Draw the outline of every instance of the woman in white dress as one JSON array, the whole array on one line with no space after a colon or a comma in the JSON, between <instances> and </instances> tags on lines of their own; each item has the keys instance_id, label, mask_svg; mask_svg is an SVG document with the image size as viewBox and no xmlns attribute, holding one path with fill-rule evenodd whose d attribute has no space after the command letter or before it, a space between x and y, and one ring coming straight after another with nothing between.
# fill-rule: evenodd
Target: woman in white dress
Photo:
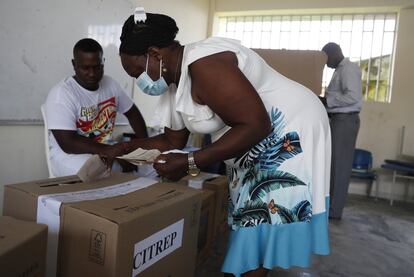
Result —
<instances>
[{"instance_id":1,"label":"woman in white dress","mask_svg":"<svg viewBox=\"0 0 414 277\"><path fill-rule=\"evenodd\" d=\"M264 60L253 51L240 45L238 41L221 38L213 38L183 46L174 40L178 29L174 20L168 16L146 13L146 20L139 20L131 16L125 22L122 30L120 52L123 67L128 74L137 79L137 85L145 94L161 96L156 113L157 122L164 127L164 133L154 138L136 140L129 143L128 148L157 148L161 150L180 149L185 146L190 132L212 135L213 143L198 151L188 154L172 153L159 156L166 163L155 163L154 167L160 175L171 180L177 180L189 173L196 175L197 169L219 161L225 161L228 169L230 199L229 204L229 225L231 229L227 254L222 268L223 272L237 276L265 276L269 270L275 267L308 266L313 253L325 255L329 253L326 206L329 193L330 157L330 133L327 115L317 96L303 86L281 75L266 64Z\"/></svg>"}]
</instances>

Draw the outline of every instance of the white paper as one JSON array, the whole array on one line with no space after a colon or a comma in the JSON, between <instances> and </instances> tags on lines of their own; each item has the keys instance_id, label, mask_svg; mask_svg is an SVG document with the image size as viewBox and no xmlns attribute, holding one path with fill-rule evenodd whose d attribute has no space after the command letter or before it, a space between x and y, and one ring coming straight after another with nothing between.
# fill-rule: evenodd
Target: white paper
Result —
<instances>
[{"instance_id":1,"label":"white paper","mask_svg":"<svg viewBox=\"0 0 414 277\"><path fill-rule=\"evenodd\" d=\"M137 275L144 270L181 247L182 243L184 224L184 218L175 223L155 233L139 242L135 244L134 248L133 265L132 277Z\"/></svg>"},{"instance_id":2,"label":"white paper","mask_svg":"<svg viewBox=\"0 0 414 277\"><path fill-rule=\"evenodd\" d=\"M203 183L207 180L215 178L221 176L218 174L204 172L200 172L200 174L199 175L195 177L191 177L188 182L188 186L197 189L202 189L203 187Z\"/></svg>"},{"instance_id":3,"label":"white paper","mask_svg":"<svg viewBox=\"0 0 414 277\"><path fill-rule=\"evenodd\" d=\"M102 160L99 155L95 154L90 157L82 166L79 170L78 169L77 175L83 182L87 182L97 180L104 178L109 177L111 171L105 164Z\"/></svg>"},{"instance_id":4,"label":"white paper","mask_svg":"<svg viewBox=\"0 0 414 277\"><path fill-rule=\"evenodd\" d=\"M189 153L188 151L184 151L179 149L173 149L171 150L167 150L169 151L162 152L162 154L177 153L187 154Z\"/></svg>"},{"instance_id":5,"label":"white paper","mask_svg":"<svg viewBox=\"0 0 414 277\"><path fill-rule=\"evenodd\" d=\"M123 195L142 189L157 183L157 181L149 178L139 178L130 181L115 185L97 189L63 193L46 195L42 195L38 197L37 214L37 222L48 225L47 261L46 274L47 277L55 277L56 275L57 256L58 244L58 237L60 225L60 207L62 203L78 202L80 201L101 199Z\"/></svg>"},{"instance_id":6,"label":"white paper","mask_svg":"<svg viewBox=\"0 0 414 277\"><path fill-rule=\"evenodd\" d=\"M161 153L159 150L155 149L146 150L146 149L139 148L125 155L116 157L119 159L123 159L131 163L136 165L140 165L148 163L153 163L156 157L158 157Z\"/></svg>"},{"instance_id":7,"label":"white paper","mask_svg":"<svg viewBox=\"0 0 414 277\"><path fill-rule=\"evenodd\" d=\"M138 165L149 164L154 163L155 159L160 155L162 154L177 153L184 153L184 154L188 153L187 151L179 150L180 149L175 149L167 151L161 153L160 151L156 149L151 149L147 150L145 149L139 148L125 155L116 157L119 159L123 159L133 164ZM165 163L165 161L163 160L159 160L158 163Z\"/></svg>"}]
</instances>

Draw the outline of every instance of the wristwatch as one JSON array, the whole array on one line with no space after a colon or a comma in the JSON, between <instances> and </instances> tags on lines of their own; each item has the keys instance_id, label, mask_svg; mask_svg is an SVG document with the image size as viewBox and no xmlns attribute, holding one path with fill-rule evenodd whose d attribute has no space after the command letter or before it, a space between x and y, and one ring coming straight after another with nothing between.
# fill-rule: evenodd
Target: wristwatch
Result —
<instances>
[{"instance_id":1,"label":"wristwatch","mask_svg":"<svg viewBox=\"0 0 414 277\"><path fill-rule=\"evenodd\" d=\"M200 170L195 163L193 151L188 154L188 174L193 177L199 176Z\"/></svg>"}]
</instances>

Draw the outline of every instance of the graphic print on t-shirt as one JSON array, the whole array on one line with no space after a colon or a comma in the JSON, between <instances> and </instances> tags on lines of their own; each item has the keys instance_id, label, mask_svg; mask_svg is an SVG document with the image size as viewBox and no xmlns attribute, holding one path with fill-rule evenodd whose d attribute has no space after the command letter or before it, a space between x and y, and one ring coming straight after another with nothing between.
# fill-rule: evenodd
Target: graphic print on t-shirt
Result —
<instances>
[{"instance_id":1,"label":"graphic print on t-shirt","mask_svg":"<svg viewBox=\"0 0 414 277\"><path fill-rule=\"evenodd\" d=\"M79 117L76 123L77 128L77 132L81 135L95 140L102 143L108 140L112 134L113 128L115 122L116 114L116 104L115 97L111 97L111 98L104 101L95 106L85 107L81 107Z\"/></svg>"}]
</instances>

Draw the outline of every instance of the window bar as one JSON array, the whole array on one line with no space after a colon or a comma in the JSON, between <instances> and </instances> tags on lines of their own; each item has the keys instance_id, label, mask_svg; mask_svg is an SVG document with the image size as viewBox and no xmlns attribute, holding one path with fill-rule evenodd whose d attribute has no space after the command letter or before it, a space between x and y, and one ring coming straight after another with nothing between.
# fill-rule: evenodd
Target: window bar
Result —
<instances>
[{"instance_id":1,"label":"window bar","mask_svg":"<svg viewBox=\"0 0 414 277\"><path fill-rule=\"evenodd\" d=\"M263 38L263 34L266 33L270 33L270 31L267 31L263 30L263 26L264 22L263 20L264 16L262 16L262 38L260 40L260 45L262 42ZM268 41L269 42L267 42L270 48L270 37ZM262 47L263 49L263 46Z\"/></svg>"},{"instance_id":2,"label":"window bar","mask_svg":"<svg viewBox=\"0 0 414 277\"><path fill-rule=\"evenodd\" d=\"M371 67L373 63L373 59L372 54L373 56L373 50L374 34L375 24L375 20L377 16L378 15L374 15L373 22L373 27L371 32L372 34L371 39L371 43L369 59L369 64L368 73L369 71L368 77L369 79L367 83L368 87L367 90L369 93L370 84L371 78L370 80L371 74ZM374 89L374 99L375 101L375 96L377 92ZM377 79L376 82L378 81ZM371 100L373 99L368 99ZM376 87L376 84L375 85Z\"/></svg>"},{"instance_id":3,"label":"window bar","mask_svg":"<svg viewBox=\"0 0 414 277\"><path fill-rule=\"evenodd\" d=\"M381 45L380 56L379 65L377 75L376 89L374 90L376 91L375 96L375 101L378 101L379 88L380 80L380 74L382 69L383 51L383 46L384 40L383 42L384 37L385 27L385 21L386 17L384 14L384 17L382 29Z\"/></svg>"},{"instance_id":4,"label":"window bar","mask_svg":"<svg viewBox=\"0 0 414 277\"><path fill-rule=\"evenodd\" d=\"M301 40L302 32L301 27L302 27L301 23L302 25L302 16L300 16L299 19L299 35L298 39L300 45ZM300 46L299 44L298 48L301 49L301 44Z\"/></svg>"},{"instance_id":5,"label":"window bar","mask_svg":"<svg viewBox=\"0 0 414 277\"><path fill-rule=\"evenodd\" d=\"M290 25L290 29L291 27L289 34L290 32L290 37L289 48L294 50L298 50L298 49L293 47L294 40L293 33L293 22L294 18L293 17L295 16L291 16Z\"/></svg>"},{"instance_id":6,"label":"window bar","mask_svg":"<svg viewBox=\"0 0 414 277\"><path fill-rule=\"evenodd\" d=\"M341 21L340 25L339 38L338 44L340 44L342 40L340 39L342 39L343 29L342 31L343 25L343 21L344 15L342 15L344 14L340 15L340 19Z\"/></svg>"},{"instance_id":7,"label":"window bar","mask_svg":"<svg viewBox=\"0 0 414 277\"><path fill-rule=\"evenodd\" d=\"M292 36L292 15L290 15L289 18L289 23L290 21L289 28L290 28L288 32L288 47L287 49L291 48Z\"/></svg>"},{"instance_id":8,"label":"window bar","mask_svg":"<svg viewBox=\"0 0 414 277\"><path fill-rule=\"evenodd\" d=\"M305 32L308 33L308 31L302 31L302 26L303 18L306 16L302 15L300 16L299 25L299 44L302 40L302 38ZM299 45L299 49L302 49L302 45ZM308 45L306 48L306 50L308 50L309 44Z\"/></svg>"},{"instance_id":9,"label":"window bar","mask_svg":"<svg viewBox=\"0 0 414 277\"><path fill-rule=\"evenodd\" d=\"M361 66L362 57L363 43L363 38L365 23L365 15L363 15L362 20L362 31L361 36L362 34L361 43L361 49L359 59L359 63ZM364 96L365 100L367 99L366 95Z\"/></svg>"},{"instance_id":10,"label":"window bar","mask_svg":"<svg viewBox=\"0 0 414 277\"><path fill-rule=\"evenodd\" d=\"M330 42L334 39L332 38L333 32L333 23L334 15L331 15L330 18L330 24L331 22L329 32L330 38L329 40Z\"/></svg>"},{"instance_id":11,"label":"window bar","mask_svg":"<svg viewBox=\"0 0 414 277\"><path fill-rule=\"evenodd\" d=\"M368 60L368 69L367 73L366 90L366 99L368 99L369 90L370 74L371 73L372 49L374 47L372 47L374 35L373 33L375 32L371 31L372 35L371 40L371 45L370 54ZM375 22L375 16L376 18L375 14L374 17L373 22ZM365 21L365 15L364 17L364 23ZM364 31L363 32L364 34Z\"/></svg>"},{"instance_id":12,"label":"window bar","mask_svg":"<svg viewBox=\"0 0 414 277\"><path fill-rule=\"evenodd\" d=\"M284 30L282 27L283 21L284 23L283 17L280 19L282 20L281 23L281 34L283 33L284 35L287 31L289 33L287 36L286 41L286 43L284 43L280 46L282 50L283 48L282 45L285 46L283 45L287 45L288 46L284 48L287 49L288 49L290 44L290 29L289 31ZM286 17L287 19L287 16ZM290 20L289 21L290 23Z\"/></svg>"},{"instance_id":13,"label":"window bar","mask_svg":"<svg viewBox=\"0 0 414 277\"><path fill-rule=\"evenodd\" d=\"M253 45L254 33L254 23L255 19L254 21L254 16L250 17L252 18L252 27L251 34L250 43L250 47L251 49Z\"/></svg>"},{"instance_id":14,"label":"window bar","mask_svg":"<svg viewBox=\"0 0 414 277\"><path fill-rule=\"evenodd\" d=\"M271 49L271 44L272 38L271 34L272 36L272 18L274 17L270 16L269 15L270 29L268 32L269 34L268 41L269 49Z\"/></svg>"},{"instance_id":15,"label":"window bar","mask_svg":"<svg viewBox=\"0 0 414 277\"><path fill-rule=\"evenodd\" d=\"M280 17L279 23L280 21L279 28L279 35L278 48L276 49L281 49L281 39L280 39L282 32L282 17Z\"/></svg>"},{"instance_id":16,"label":"window bar","mask_svg":"<svg viewBox=\"0 0 414 277\"><path fill-rule=\"evenodd\" d=\"M351 56L352 50L351 51L352 47L352 42L353 34L352 30L353 32L354 20L354 16L356 15L352 15L351 24L350 39L350 45L349 50L350 48L349 52L350 50L349 56Z\"/></svg>"},{"instance_id":17,"label":"window bar","mask_svg":"<svg viewBox=\"0 0 414 277\"><path fill-rule=\"evenodd\" d=\"M390 55L389 68L389 72L387 90L387 101L390 102L391 98L391 90L393 78L393 74L391 69L393 65L394 59L395 46L396 38L395 31L396 33L397 18L396 14L394 14L394 18L395 22L393 31L393 48Z\"/></svg>"},{"instance_id":18,"label":"window bar","mask_svg":"<svg viewBox=\"0 0 414 277\"><path fill-rule=\"evenodd\" d=\"M246 16L243 17L242 31L242 35L241 42L243 42L245 38L245 31L246 33L245 29L246 21Z\"/></svg>"},{"instance_id":19,"label":"window bar","mask_svg":"<svg viewBox=\"0 0 414 277\"><path fill-rule=\"evenodd\" d=\"M325 80L324 89L323 87L324 91L324 96L326 96L326 88L328 87L329 83L329 81L327 79L327 72L328 71L324 70L323 75L323 80ZM322 28L323 16L320 16L319 33L320 34L322 32ZM321 42L321 36L319 34L318 42L319 45ZM326 64L325 67L323 68L326 68Z\"/></svg>"},{"instance_id":20,"label":"window bar","mask_svg":"<svg viewBox=\"0 0 414 277\"><path fill-rule=\"evenodd\" d=\"M260 35L260 40L259 38L260 44L258 48L263 48L262 46L263 30L263 16L259 17L261 18L261 22Z\"/></svg>"}]
</instances>

